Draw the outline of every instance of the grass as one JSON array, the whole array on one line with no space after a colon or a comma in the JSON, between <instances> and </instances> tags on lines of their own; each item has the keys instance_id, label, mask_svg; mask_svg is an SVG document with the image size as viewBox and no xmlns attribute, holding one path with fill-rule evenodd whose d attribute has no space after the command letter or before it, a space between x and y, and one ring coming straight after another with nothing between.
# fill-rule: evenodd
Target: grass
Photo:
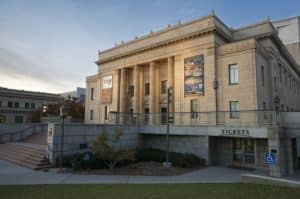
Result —
<instances>
[{"instance_id":1,"label":"grass","mask_svg":"<svg viewBox=\"0 0 300 199\"><path fill-rule=\"evenodd\" d=\"M0 199L34 199L67 198L82 199L107 198L112 199L116 198L129 199L158 198L167 199L187 199L191 198L204 199L214 199L218 198L225 199L236 199L240 198L251 199L295 199L300 198L300 188L291 188L262 185L252 184L217 184L159 184L121 185L25 185L9 186L11 185L0 186Z\"/></svg>"}]
</instances>

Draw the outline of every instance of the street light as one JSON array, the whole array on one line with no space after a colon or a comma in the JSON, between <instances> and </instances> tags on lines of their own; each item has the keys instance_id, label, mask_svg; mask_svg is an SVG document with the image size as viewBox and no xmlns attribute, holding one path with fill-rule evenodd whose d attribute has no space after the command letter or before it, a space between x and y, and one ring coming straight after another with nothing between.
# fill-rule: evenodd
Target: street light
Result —
<instances>
[{"instance_id":1,"label":"street light","mask_svg":"<svg viewBox=\"0 0 300 199\"><path fill-rule=\"evenodd\" d=\"M173 89L172 87L169 87L167 91L167 125L166 142L166 160L167 161L163 162L163 167L164 167L168 168L172 166L172 164L169 160L169 125L170 121L169 108L170 103L172 103Z\"/></svg>"},{"instance_id":2,"label":"street light","mask_svg":"<svg viewBox=\"0 0 300 199\"><path fill-rule=\"evenodd\" d=\"M60 117L62 118L62 122L61 137L60 158L60 170L62 170L63 153L64 136L64 131L65 119L68 115L69 111L69 104L64 101L62 106L60 108Z\"/></svg>"}]
</instances>

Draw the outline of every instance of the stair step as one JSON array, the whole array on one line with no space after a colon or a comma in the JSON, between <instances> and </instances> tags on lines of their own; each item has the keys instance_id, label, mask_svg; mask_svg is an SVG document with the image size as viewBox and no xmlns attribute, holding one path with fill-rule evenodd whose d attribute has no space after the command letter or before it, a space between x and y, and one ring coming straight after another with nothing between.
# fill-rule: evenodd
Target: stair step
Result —
<instances>
[{"instance_id":1,"label":"stair step","mask_svg":"<svg viewBox=\"0 0 300 199\"><path fill-rule=\"evenodd\" d=\"M34 152L36 153L31 152L18 150L11 148L7 149L4 149L0 150L0 152L11 154L13 154L17 156L35 157L40 159L46 157L48 157L48 154L44 153L40 153Z\"/></svg>"},{"instance_id":2,"label":"stair step","mask_svg":"<svg viewBox=\"0 0 300 199\"><path fill-rule=\"evenodd\" d=\"M0 151L0 158L2 154L2 156L5 156L14 156L12 157L22 160L20 159L25 160L23 159L29 160L35 162L39 162L45 158L43 157L39 157L27 155L19 153L9 152L4 151Z\"/></svg>"},{"instance_id":3,"label":"stair step","mask_svg":"<svg viewBox=\"0 0 300 199\"><path fill-rule=\"evenodd\" d=\"M48 164L34 164L23 161L21 161L14 159L10 157L4 156L2 156L1 159L6 160L10 162L14 163L18 165L26 167L30 169L37 170L50 167L52 165Z\"/></svg>"},{"instance_id":4,"label":"stair step","mask_svg":"<svg viewBox=\"0 0 300 199\"><path fill-rule=\"evenodd\" d=\"M0 159L2 159L16 164L22 166L27 167L27 168L36 170L43 169L51 167L48 157L47 149L45 147L44 149L42 145L29 144L25 143L9 143L5 144L0 144Z\"/></svg>"},{"instance_id":5,"label":"stair step","mask_svg":"<svg viewBox=\"0 0 300 199\"><path fill-rule=\"evenodd\" d=\"M24 166L28 168L33 169L45 168L51 166L50 162L44 163L36 162L32 161L28 161L25 159L19 159L12 156L6 155L0 155L0 159L3 159L13 163L15 163L19 165Z\"/></svg>"}]
</instances>

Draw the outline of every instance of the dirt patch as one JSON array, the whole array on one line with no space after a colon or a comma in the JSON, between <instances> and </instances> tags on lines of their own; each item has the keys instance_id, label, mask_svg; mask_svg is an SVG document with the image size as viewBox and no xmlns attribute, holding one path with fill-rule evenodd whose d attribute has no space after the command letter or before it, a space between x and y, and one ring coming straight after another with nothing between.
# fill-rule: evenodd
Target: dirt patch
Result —
<instances>
[{"instance_id":1,"label":"dirt patch","mask_svg":"<svg viewBox=\"0 0 300 199\"><path fill-rule=\"evenodd\" d=\"M169 176L178 175L193 171L201 168L202 167L188 168L182 168L178 167L164 168L161 163L157 162L138 162L140 163L136 163L125 166L121 168L116 168L113 170L105 169L97 170L93 170L75 171L76 174L86 174L105 175L133 175L154 176Z\"/></svg>"}]
</instances>

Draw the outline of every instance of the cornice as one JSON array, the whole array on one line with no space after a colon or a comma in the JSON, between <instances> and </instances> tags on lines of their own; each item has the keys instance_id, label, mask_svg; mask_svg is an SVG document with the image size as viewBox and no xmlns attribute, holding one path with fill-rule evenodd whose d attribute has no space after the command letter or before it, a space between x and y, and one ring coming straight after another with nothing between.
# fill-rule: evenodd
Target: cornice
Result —
<instances>
[{"instance_id":1,"label":"cornice","mask_svg":"<svg viewBox=\"0 0 300 199\"><path fill-rule=\"evenodd\" d=\"M216 31L216 29L215 27L211 27L204 30L199 31L189 34L175 38L171 39L158 43L154 44L144 47L131 51L125 53L121 53L115 56L112 56L108 58L99 60L95 62L97 65L109 62L114 60L124 58L133 55L143 52L162 47L167 46L184 41L189 40L191 40Z\"/></svg>"}]
</instances>

